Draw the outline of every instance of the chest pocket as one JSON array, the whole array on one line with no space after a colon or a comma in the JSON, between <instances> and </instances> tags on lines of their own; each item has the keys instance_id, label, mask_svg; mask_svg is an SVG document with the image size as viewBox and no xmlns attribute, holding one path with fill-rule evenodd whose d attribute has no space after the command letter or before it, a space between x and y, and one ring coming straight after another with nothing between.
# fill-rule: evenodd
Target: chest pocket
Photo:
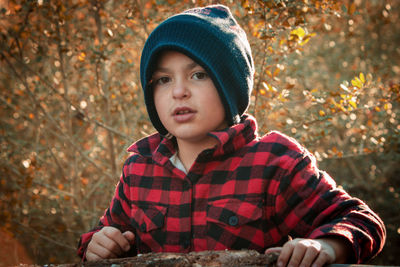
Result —
<instances>
[{"instance_id":1,"label":"chest pocket","mask_svg":"<svg viewBox=\"0 0 400 267\"><path fill-rule=\"evenodd\" d=\"M231 226L241 226L260 219L263 214L261 206L262 204L261 199L257 198L249 201L244 201L237 199L223 199L214 201L209 203L208 205L207 220L210 222L228 225Z\"/></svg>"},{"instance_id":2,"label":"chest pocket","mask_svg":"<svg viewBox=\"0 0 400 267\"><path fill-rule=\"evenodd\" d=\"M167 211L167 207L163 206L155 205L145 205L141 206L131 205L131 223L138 231L143 232L148 232L160 228L164 225L165 218Z\"/></svg>"},{"instance_id":3,"label":"chest pocket","mask_svg":"<svg viewBox=\"0 0 400 267\"><path fill-rule=\"evenodd\" d=\"M138 206L134 205L131 206L131 222L132 226L136 229L135 241L137 250L137 253L148 253L152 251L162 251L162 248L165 242L165 231L163 231L163 227L165 223L165 219L167 212L167 207L163 206L147 204Z\"/></svg>"},{"instance_id":4,"label":"chest pocket","mask_svg":"<svg viewBox=\"0 0 400 267\"><path fill-rule=\"evenodd\" d=\"M212 250L229 249L254 249L260 251L262 250L264 246L263 215L263 203L261 198L254 198L243 200L229 198L231 199L222 199L214 201L208 203L207 212L207 247Z\"/></svg>"}]
</instances>

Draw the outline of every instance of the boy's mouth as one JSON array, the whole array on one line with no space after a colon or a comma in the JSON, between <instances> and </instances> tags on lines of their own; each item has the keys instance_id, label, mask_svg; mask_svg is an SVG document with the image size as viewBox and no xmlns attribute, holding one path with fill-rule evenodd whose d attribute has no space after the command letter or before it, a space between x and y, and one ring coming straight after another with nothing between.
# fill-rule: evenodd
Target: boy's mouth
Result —
<instances>
[{"instance_id":1,"label":"boy's mouth","mask_svg":"<svg viewBox=\"0 0 400 267\"><path fill-rule=\"evenodd\" d=\"M176 115L183 115L191 113L195 113L196 112L192 109L187 107L178 107L180 108L176 108L173 113L174 117Z\"/></svg>"},{"instance_id":2,"label":"boy's mouth","mask_svg":"<svg viewBox=\"0 0 400 267\"><path fill-rule=\"evenodd\" d=\"M191 120L196 112L196 111L190 108L186 107L179 107L175 109L172 114L174 118L177 122L185 122Z\"/></svg>"},{"instance_id":3,"label":"boy's mouth","mask_svg":"<svg viewBox=\"0 0 400 267\"><path fill-rule=\"evenodd\" d=\"M175 114L178 115L190 113L192 112L189 110L182 110L180 111L179 111Z\"/></svg>"}]
</instances>

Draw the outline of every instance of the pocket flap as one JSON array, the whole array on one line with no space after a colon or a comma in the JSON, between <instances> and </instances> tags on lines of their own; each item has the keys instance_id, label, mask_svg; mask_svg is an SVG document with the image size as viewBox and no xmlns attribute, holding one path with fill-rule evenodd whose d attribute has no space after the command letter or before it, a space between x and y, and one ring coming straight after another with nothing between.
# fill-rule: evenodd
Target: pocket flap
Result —
<instances>
[{"instance_id":1,"label":"pocket flap","mask_svg":"<svg viewBox=\"0 0 400 267\"><path fill-rule=\"evenodd\" d=\"M163 226L167 209L168 208L164 206L154 205L142 205L138 206L136 205L132 205L131 210L131 221L134 227L143 232L148 232L155 229L160 228Z\"/></svg>"},{"instance_id":2,"label":"pocket flap","mask_svg":"<svg viewBox=\"0 0 400 267\"><path fill-rule=\"evenodd\" d=\"M262 200L259 198L255 199L248 200L232 199L222 199L207 203L208 205L207 220L211 222L217 223L221 223L232 226L238 226L246 224L259 219L262 217L262 208L260 207L262 204Z\"/></svg>"}]
</instances>

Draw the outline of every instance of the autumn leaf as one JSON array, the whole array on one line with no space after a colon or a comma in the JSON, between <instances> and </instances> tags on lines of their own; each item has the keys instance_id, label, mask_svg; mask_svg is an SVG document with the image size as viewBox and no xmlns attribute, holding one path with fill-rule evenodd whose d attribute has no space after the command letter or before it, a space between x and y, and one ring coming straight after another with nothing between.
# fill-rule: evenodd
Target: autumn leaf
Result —
<instances>
[{"instance_id":1,"label":"autumn leaf","mask_svg":"<svg viewBox=\"0 0 400 267\"><path fill-rule=\"evenodd\" d=\"M351 100L349 100L349 104L355 109L357 108L357 105L355 101Z\"/></svg>"},{"instance_id":2,"label":"autumn leaf","mask_svg":"<svg viewBox=\"0 0 400 267\"><path fill-rule=\"evenodd\" d=\"M355 77L355 78L351 80L351 84L355 87L359 88L360 89L362 88L363 84L359 78L357 77Z\"/></svg>"},{"instance_id":3,"label":"autumn leaf","mask_svg":"<svg viewBox=\"0 0 400 267\"><path fill-rule=\"evenodd\" d=\"M364 74L361 72L359 75L360 81L363 83L361 84L365 84L366 81L365 78Z\"/></svg>"},{"instance_id":4,"label":"autumn leaf","mask_svg":"<svg viewBox=\"0 0 400 267\"><path fill-rule=\"evenodd\" d=\"M301 40L300 44L301 46L305 45L309 41L311 37L316 35L316 33L310 33L312 34L308 34Z\"/></svg>"},{"instance_id":5,"label":"autumn leaf","mask_svg":"<svg viewBox=\"0 0 400 267\"><path fill-rule=\"evenodd\" d=\"M279 74L280 70L279 68L276 68L273 73L272 75L275 77L276 76Z\"/></svg>"},{"instance_id":6,"label":"autumn leaf","mask_svg":"<svg viewBox=\"0 0 400 267\"><path fill-rule=\"evenodd\" d=\"M352 2L349 6L348 10L348 14L351 15L353 15L356 9L356 6L354 2Z\"/></svg>"},{"instance_id":7,"label":"autumn leaf","mask_svg":"<svg viewBox=\"0 0 400 267\"><path fill-rule=\"evenodd\" d=\"M351 92L350 91L346 85L344 84L340 84L340 88L347 92Z\"/></svg>"},{"instance_id":8,"label":"autumn leaf","mask_svg":"<svg viewBox=\"0 0 400 267\"><path fill-rule=\"evenodd\" d=\"M82 52L78 55L78 59L81 61L84 61L86 57L86 54L83 52Z\"/></svg>"},{"instance_id":9,"label":"autumn leaf","mask_svg":"<svg viewBox=\"0 0 400 267\"><path fill-rule=\"evenodd\" d=\"M297 28L291 31L290 34L290 40L302 40L305 35L306 34L304 29L301 27L297 27Z\"/></svg>"}]
</instances>

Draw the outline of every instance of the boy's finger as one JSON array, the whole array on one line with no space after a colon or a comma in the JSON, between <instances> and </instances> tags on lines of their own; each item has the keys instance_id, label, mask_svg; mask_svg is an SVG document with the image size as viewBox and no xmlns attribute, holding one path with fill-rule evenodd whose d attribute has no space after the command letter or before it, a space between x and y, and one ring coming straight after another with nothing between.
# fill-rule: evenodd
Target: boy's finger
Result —
<instances>
[{"instance_id":1,"label":"boy's finger","mask_svg":"<svg viewBox=\"0 0 400 267\"><path fill-rule=\"evenodd\" d=\"M92 261L102 259L113 258L117 258L117 256L116 254L100 244L94 244L92 249L91 250L87 252L86 256L87 260Z\"/></svg>"},{"instance_id":2,"label":"boy's finger","mask_svg":"<svg viewBox=\"0 0 400 267\"><path fill-rule=\"evenodd\" d=\"M293 252L294 246L294 244L290 242L287 242L283 247L278 258L277 265L278 267L282 267L287 266L288 261L291 259L291 256Z\"/></svg>"},{"instance_id":3,"label":"boy's finger","mask_svg":"<svg viewBox=\"0 0 400 267\"><path fill-rule=\"evenodd\" d=\"M123 248L116 241L112 239L108 239L107 242L104 242L100 244L103 247L112 253L116 255L121 255L123 252Z\"/></svg>"},{"instance_id":4,"label":"boy's finger","mask_svg":"<svg viewBox=\"0 0 400 267\"><path fill-rule=\"evenodd\" d=\"M308 247L301 262L300 261L300 266L311 266L314 261L317 257L319 253L319 251L314 247Z\"/></svg>"},{"instance_id":5,"label":"boy's finger","mask_svg":"<svg viewBox=\"0 0 400 267\"><path fill-rule=\"evenodd\" d=\"M132 242L134 240L135 236L133 232L129 231L125 231L122 235L129 241Z\"/></svg>"},{"instance_id":6,"label":"boy's finger","mask_svg":"<svg viewBox=\"0 0 400 267\"><path fill-rule=\"evenodd\" d=\"M280 253L282 251L282 247L273 247L269 248L265 250L265 254L274 253Z\"/></svg>"},{"instance_id":7,"label":"boy's finger","mask_svg":"<svg viewBox=\"0 0 400 267\"><path fill-rule=\"evenodd\" d=\"M302 245L298 245L300 244L298 242L297 245L295 245L291 256L289 261L288 266L300 266L300 264L302 261L306 252L306 247Z\"/></svg>"},{"instance_id":8,"label":"boy's finger","mask_svg":"<svg viewBox=\"0 0 400 267\"><path fill-rule=\"evenodd\" d=\"M86 254L86 260L89 261L95 261L103 259L96 254L89 251L87 251Z\"/></svg>"},{"instance_id":9,"label":"boy's finger","mask_svg":"<svg viewBox=\"0 0 400 267\"><path fill-rule=\"evenodd\" d=\"M104 234L110 239L115 242L115 246L119 248L117 249L122 249L123 251L127 251L130 249L130 245L128 241L122 234L119 229L113 228L115 229L110 229L109 231L105 231L105 233ZM118 253L118 251L112 250L114 251ZM120 252L119 254L121 254Z\"/></svg>"}]
</instances>

